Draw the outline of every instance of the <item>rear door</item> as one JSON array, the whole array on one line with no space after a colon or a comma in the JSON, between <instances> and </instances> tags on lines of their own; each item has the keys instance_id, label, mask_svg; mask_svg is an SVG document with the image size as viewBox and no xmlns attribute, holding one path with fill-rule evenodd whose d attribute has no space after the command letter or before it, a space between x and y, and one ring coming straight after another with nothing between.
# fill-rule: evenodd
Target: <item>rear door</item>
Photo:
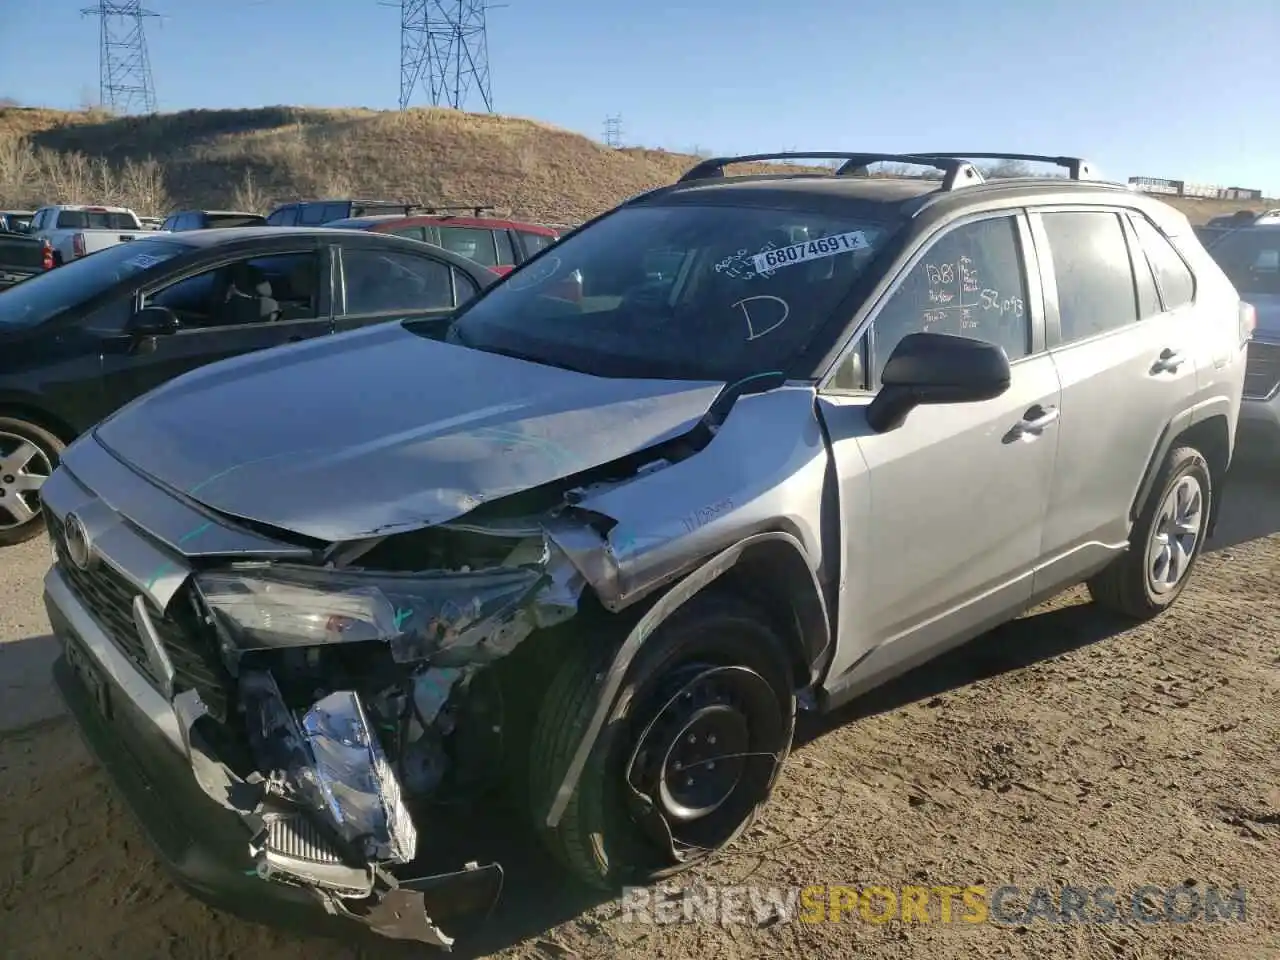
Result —
<instances>
[{"instance_id":1,"label":"rear door","mask_svg":"<svg viewBox=\"0 0 1280 960\"><path fill-rule=\"evenodd\" d=\"M194 368L233 356L321 336L331 332L327 252L313 247L238 256L207 264L140 292L138 306L164 306L174 311L182 327L173 334L143 338L119 336L104 353L104 385L119 404Z\"/></svg>"},{"instance_id":2,"label":"rear door","mask_svg":"<svg viewBox=\"0 0 1280 960\"><path fill-rule=\"evenodd\" d=\"M340 331L408 316L444 318L479 292L479 287L471 278L444 260L432 255L426 246L421 253L353 245L342 246L336 290L335 328Z\"/></svg>"},{"instance_id":3,"label":"rear door","mask_svg":"<svg viewBox=\"0 0 1280 960\"><path fill-rule=\"evenodd\" d=\"M1162 301L1153 268L1129 223L1128 212L1105 208L1063 207L1034 212L1031 219L1044 277L1049 350L1062 383L1062 409L1057 466L1045 529L1046 564L1037 579L1037 589L1076 580L1125 547L1129 534L1130 510L1156 446L1171 421L1193 404L1197 389L1194 282L1184 263L1186 285Z\"/></svg>"}]
</instances>

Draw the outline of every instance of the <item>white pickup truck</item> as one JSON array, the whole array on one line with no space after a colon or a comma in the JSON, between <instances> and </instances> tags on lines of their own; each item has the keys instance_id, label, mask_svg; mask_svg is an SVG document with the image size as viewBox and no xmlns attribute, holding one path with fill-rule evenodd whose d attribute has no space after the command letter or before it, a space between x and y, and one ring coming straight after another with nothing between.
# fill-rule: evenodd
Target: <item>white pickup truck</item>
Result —
<instances>
[{"instance_id":1,"label":"white pickup truck","mask_svg":"<svg viewBox=\"0 0 1280 960\"><path fill-rule=\"evenodd\" d=\"M65 263L116 244L151 235L131 208L83 205L52 205L38 209L32 220L30 235L40 240L47 240L52 248L55 264Z\"/></svg>"}]
</instances>

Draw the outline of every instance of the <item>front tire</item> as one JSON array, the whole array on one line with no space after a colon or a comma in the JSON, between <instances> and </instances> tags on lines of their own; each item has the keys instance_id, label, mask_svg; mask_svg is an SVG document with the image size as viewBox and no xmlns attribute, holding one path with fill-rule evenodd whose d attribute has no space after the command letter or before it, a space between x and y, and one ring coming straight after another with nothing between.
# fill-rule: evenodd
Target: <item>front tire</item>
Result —
<instances>
[{"instance_id":1,"label":"front tire","mask_svg":"<svg viewBox=\"0 0 1280 960\"><path fill-rule=\"evenodd\" d=\"M534 729L530 754L532 810L537 827L554 856L576 877L589 885L610 890L627 883L645 884L685 870L732 843L750 825L771 794L791 744L795 722L793 672L785 646L765 615L737 596L712 589L687 601L645 642L632 664L558 826L548 830L542 820L595 708L599 680L608 670L617 647L586 636L572 646L548 689Z\"/></svg>"},{"instance_id":2,"label":"front tire","mask_svg":"<svg viewBox=\"0 0 1280 960\"><path fill-rule=\"evenodd\" d=\"M44 520L39 498L39 490L58 465L64 445L57 437L37 425L16 418L0 417L0 547L11 546L33 539L44 529Z\"/></svg>"},{"instance_id":3,"label":"front tire","mask_svg":"<svg viewBox=\"0 0 1280 960\"><path fill-rule=\"evenodd\" d=\"M1087 583L1092 599L1103 607L1135 620L1150 620L1169 608L1185 588L1205 540L1214 494L1211 471L1204 457L1195 448L1181 447L1171 451L1131 533L1129 549Z\"/></svg>"}]
</instances>

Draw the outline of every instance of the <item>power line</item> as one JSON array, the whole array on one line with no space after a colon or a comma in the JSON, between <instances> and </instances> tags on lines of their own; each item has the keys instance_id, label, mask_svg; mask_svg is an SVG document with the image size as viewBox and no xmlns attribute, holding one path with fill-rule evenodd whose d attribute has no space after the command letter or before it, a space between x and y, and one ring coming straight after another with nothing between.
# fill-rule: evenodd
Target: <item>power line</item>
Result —
<instances>
[{"instance_id":1,"label":"power line","mask_svg":"<svg viewBox=\"0 0 1280 960\"><path fill-rule=\"evenodd\" d=\"M416 88L421 85L427 90L432 105L464 109L473 88L478 94L486 112L493 112L487 37L487 11L503 7L507 4L490 4L482 0L400 0L401 22L400 40L401 62L399 105L401 110L408 110Z\"/></svg>"},{"instance_id":2,"label":"power line","mask_svg":"<svg viewBox=\"0 0 1280 960\"><path fill-rule=\"evenodd\" d=\"M100 49L99 53L100 81L99 98L101 105L120 113L142 112L149 114L156 112L157 103L144 30L144 20L161 16L141 6L143 0L100 0L95 6L82 8L81 15L98 17L100 24Z\"/></svg>"},{"instance_id":3,"label":"power line","mask_svg":"<svg viewBox=\"0 0 1280 960\"><path fill-rule=\"evenodd\" d=\"M614 115L606 117L604 129L604 140L607 146L616 149L622 147L622 119L620 115Z\"/></svg>"}]
</instances>

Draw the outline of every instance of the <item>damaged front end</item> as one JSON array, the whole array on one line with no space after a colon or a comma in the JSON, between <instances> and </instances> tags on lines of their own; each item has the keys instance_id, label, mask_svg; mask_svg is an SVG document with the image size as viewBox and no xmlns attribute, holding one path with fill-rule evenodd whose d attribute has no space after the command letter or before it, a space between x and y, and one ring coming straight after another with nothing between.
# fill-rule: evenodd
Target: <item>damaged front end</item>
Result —
<instances>
[{"instance_id":1,"label":"damaged front end","mask_svg":"<svg viewBox=\"0 0 1280 960\"><path fill-rule=\"evenodd\" d=\"M479 909L492 908L502 888L501 867L471 863L457 873L418 876L414 870L423 850L424 811L468 791L503 764L501 696L487 669L533 632L560 624L575 614L584 584L575 568L547 536L527 531L484 539L502 547L483 567L405 573L253 561L194 573L169 615L216 654L195 674L170 642L162 642L143 605L135 606L135 619L167 686L196 779L205 793L239 815L251 832L250 855L259 878L307 888L333 914L359 921L384 936L449 947L453 942L428 915L433 893L447 886L451 897ZM365 544L366 560L395 562L384 543Z\"/></svg>"}]
</instances>

